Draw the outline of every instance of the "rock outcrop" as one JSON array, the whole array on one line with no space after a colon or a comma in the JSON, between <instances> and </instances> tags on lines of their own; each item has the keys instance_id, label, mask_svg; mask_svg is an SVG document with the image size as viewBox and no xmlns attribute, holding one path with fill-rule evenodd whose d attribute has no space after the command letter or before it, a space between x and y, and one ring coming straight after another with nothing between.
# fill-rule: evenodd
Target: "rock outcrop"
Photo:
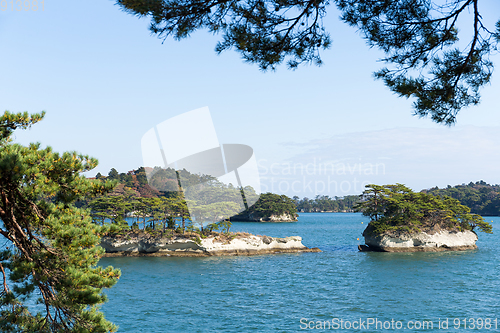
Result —
<instances>
[{"instance_id":1,"label":"rock outcrop","mask_svg":"<svg viewBox=\"0 0 500 333\"><path fill-rule=\"evenodd\" d=\"M287 214L277 215L263 216L256 214L240 214L230 218L231 222L297 222L297 215Z\"/></svg>"},{"instance_id":2,"label":"rock outcrop","mask_svg":"<svg viewBox=\"0 0 500 333\"><path fill-rule=\"evenodd\" d=\"M209 256L232 255L244 255L278 253L313 252L322 252L317 248L307 248L301 243L302 238L297 236L282 238L276 238L264 236L258 236L247 234L233 234L234 236L227 237L211 236L203 239L178 236L166 237L155 237L145 233L137 233L137 234L122 236L106 236L101 239L101 246L107 252L103 255L108 257L113 256Z\"/></svg>"},{"instance_id":3,"label":"rock outcrop","mask_svg":"<svg viewBox=\"0 0 500 333\"><path fill-rule=\"evenodd\" d=\"M387 233L380 235L375 235L371 232L367 232L368 228L363 234L365 238L365 245L358 246L360 251L402 252L427 252L450 251L460 251L473 249L477 249L476 242L478 238L475 232L467 230L463 231L441 229L433 232L426 232L404 233L396 234Z\"/></svg>"}]
</instances>

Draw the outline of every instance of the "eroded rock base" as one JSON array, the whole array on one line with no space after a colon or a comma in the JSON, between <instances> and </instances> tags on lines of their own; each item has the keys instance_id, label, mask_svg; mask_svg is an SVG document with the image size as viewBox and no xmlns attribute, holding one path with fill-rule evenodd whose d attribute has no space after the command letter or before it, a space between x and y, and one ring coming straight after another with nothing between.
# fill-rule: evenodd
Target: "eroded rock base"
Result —
<instances>
[{"instance_id":1,"label":"eroded rock base","mask_svg":"<svg viewBox=\"0 0 500 333\"><path fill-rule=\"evenodd\" d=\"M445 246L435 247L424 247L420 246L410 247L381 247L362 245L358 245L359 251L366 252L430 252L453 251L459 251L472 250L477 249L477 245L459 246L449 247Z\"/></svg>"},{"instance_id":2,"label":"eroded rock base","mask_svg":"<svg viewBox=\"0 0 500 333\"><path fill-rule=\"evenodd\" d=\"M106 252L102 257L135 256L162 256L185 257L227 256L244 255L252 255L286 253L313 252L322 252L317 248L308 248L301 243L302 238L297 236L282 238L276 238L264 236L258 236L247 234L244 236L238 235L231 239L220 239L217 237L209 237L202 239L189 239L182 237L150 237L145 234L132 237L119 237L107 236L102 238L100 246L104 248Z\"/></svg>"}]
</instances>

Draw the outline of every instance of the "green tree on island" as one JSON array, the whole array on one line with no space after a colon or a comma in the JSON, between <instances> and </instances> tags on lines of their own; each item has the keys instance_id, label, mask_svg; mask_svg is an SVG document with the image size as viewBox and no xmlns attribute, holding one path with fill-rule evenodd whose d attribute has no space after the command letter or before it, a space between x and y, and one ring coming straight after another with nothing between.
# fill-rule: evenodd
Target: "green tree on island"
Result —
<instances>
[{"instance_id":1,"label":"green tree on island","mask_svg":"<svg viewBox=\"0 0 500 333\"><path fill-rule=\"evenodd\" d=\"M372 220L369 225L370 233L378 235L386 232L393 233L408 233L431 230L437 228L461 231L478 229L483 232L492 233L492 226L479 215L470 213L470 208L461 204L458 200L446 196L440 197L420 192L416 193L402 184L390 185L378 185L370 184L360 197L361 201L354 207Z\"/></svg>"},{"instance_id":2,"label":"green tree on island","mask_svg":"<svg viewBox=\"0 0 500 333\"><path fill-rule=\"evenodd\" d=\"M111 267L103 268L96 265L104 249L98 246L101 236L109 230L109 226L94 225L86 209L77 208L74 204L77 199L86 196L106 193L112 189L113 183L89 180L79 173L93 169L97 164L96 160L74 152L56 153L50 147L42 149L38 143L27 146L11 143L11 135L16 128L26 129L43 118L44 113L29 115L25 113L13 114L6 112L0 118L0 231L7 245L0 253L0 269L3 279L0 295L0 331L5 332L107 332L116 330L116 326L106 320L98 307L107 300L102 289L114 286L121 272Z\"/></svg>"},{"instance_id":3,"label":"green tree on island","mask_svg":"<svg viewBox=\"0 0 500 333\"><path fill-rule=\"evenodd\" d=\"M265 221L273 217L287 216L291 220L296 220L298 216L296 205L292 199L285 195L280 195L268 192L268 193L261 194L259 198L253 206L237 215L231 218L232 221L247 220L257 220L261 219Z\"/></svg>"},{"instance_id":4,"label":"green tree on island","mask_svg":"<svg viewBox=\"0 0 500 333\"><path fill-rule=\"evenodd\" d=\"M493 66L488 57L496 51L496 46L500 40L500 21L496 22L496 27L488 26L481 14L483 0L415 1L397 0L385 1L363 0L299 0L295 1L273 0L187 0L183 1L167 0L116 0L117 4L127 12L140 17L150 17L152 21L150 27L152 33L163 39L171 36L178 40L188 37L193 31L205 29L212 33L223 35L216 47L218 53L233 48L242 54L244 61L258 64L262 70L271 69L285 61L292 69L303 63L322 64L319 52L331 46L330 36L322 24L330 5L335 5L341 13L341 20L358 29L370 47L377 47L386 54L382 61L390 66L375 73L375 77L382 80L392 91L401 97L414 98L415 115L428 116L437 123L453 124L460 109L480 103L479 89L490 82ZM457 22L465 22L471 29L470 35L462 39L464 47L459 45L459 30Z\"/></svg>"}]
</instances>

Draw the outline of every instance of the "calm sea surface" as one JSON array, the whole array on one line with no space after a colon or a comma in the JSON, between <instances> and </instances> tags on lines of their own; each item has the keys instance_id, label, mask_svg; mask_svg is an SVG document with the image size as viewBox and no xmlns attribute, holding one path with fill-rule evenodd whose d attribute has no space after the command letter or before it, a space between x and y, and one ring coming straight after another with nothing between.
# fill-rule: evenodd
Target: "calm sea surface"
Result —
<instances>
[{"instance_id":1,"label":"calm sea surface","mask_svg":"<svg viewBox=\"0 0 500 333\"><path fill-rule=\"evenodd\" d=\"M356 246L364 241L361 234L369 220L356 213L309 213L300 215L298 223L234 223L231 230L278 237L300 235L305 246L321 248L322 253L285 254L252 256L196 258L102 258L100 265L112 265L122 270L122 277L114 287L106 291L110 301L102 307L107 318L119 326L119 332L283 332L330 331L377 332L383 331L430 332L500 332L500 217L486 217L487 222L492 220L494 235L479 233L478 250L461 252L419 253L359 253ZM432 322L433 328L426 328Z\"/></svg>"}]
</instances>

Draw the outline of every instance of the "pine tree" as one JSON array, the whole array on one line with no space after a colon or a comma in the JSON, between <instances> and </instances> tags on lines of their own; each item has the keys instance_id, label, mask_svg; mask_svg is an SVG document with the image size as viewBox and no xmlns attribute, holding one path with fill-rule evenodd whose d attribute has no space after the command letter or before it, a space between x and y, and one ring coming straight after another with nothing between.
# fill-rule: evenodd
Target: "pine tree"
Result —
<instances>
[{"instance_id":1,"label":"pine tree","mask_svg":"<svg viewBox=\"0 0 500 333\"><path fill-rule=\"evenodd\" d=\"M116 326L106 320L98 307L107 300L102 292L103 288L109 288L115 284L120 275L120 271L111 267L103 268L96 265L104 249L98 246L101 236L108 231L108 227L93 224L87 210L78 208L74 204L80 197L106 193L112 189L113 183L87 180L81 173L93 169L97 164L96 160L74 152L56 153L50 147L41 148L39 143L26 146L12 143L11 136L16 128L26 129L43 118L44 113L31 115L24 113L14 114L6 112L0 118L0 218L2 222L0 232L8 246L0 253L0 270L4 279L0 294L0 332L107 332L116 330Z\"/></svg>"},{"instance_id":2,"label":"pine tree","mask_svg":"<svg viewBox=\"0 0 500 333\"><path fill-rule=\"evenodd\" d=\"M116 169L114 168L112 168L108 174L108 178L112 180L119 179L120 179L120 175Z\"/></svg>"},{"instance_id":3,"label":"pine tree","mask_svg":"<svg viewBox=\"0 0 500 333\"><path fill-rule=\"evenodd\" d=\"M285 61L292 70L302 63L322 64L319 51L329 48L332 42L322 22L333 4L341 13L341 20L357 28L370 47L377 47L386 54L381 60L390 66L375 73L393 92L402 97L414 98L415 115L428 116L437 123L451 124L455 122L458 112L465 107L478 104L480 99L479 89L490 82L493 66L489 57L496 52L500 37L500 20L493 28L484 20L479 10L486 11L481 5L489 2L481 0L449 0L445 1L429 0L298 0L294 1L278 0L116 0L117 4L125 11L137 16L151 18L150 31L162 39L171 36L178 40L188 37L194 31L201 29L223 36L215 48L218 53L232 48L240 53L245 61L258 64L262 70L273 69ZM465 34L459 30L458 21L467 25L474 32L462 39L464 47L460 46L459 38Z\"/></svg>"},{"instance_id":4,"label":"pine tree","mask_svg":"<svg viewBox=\"0 0 500 333\"><path fill-rule=\"evenodd\" d=\"M492 233L492 226L479 215L470 213L470 208L461 204L458 200L446 196L440 197L421 192L416 193L402 184L388 185L380 185L370 184L360 197L361 201L355 205L355 209L371 219L369 232L378 235L388 232L404 232L408 233L426 231L437 226L449 230L477 230L487 233Z\"/></svg>"}]
</instances>

